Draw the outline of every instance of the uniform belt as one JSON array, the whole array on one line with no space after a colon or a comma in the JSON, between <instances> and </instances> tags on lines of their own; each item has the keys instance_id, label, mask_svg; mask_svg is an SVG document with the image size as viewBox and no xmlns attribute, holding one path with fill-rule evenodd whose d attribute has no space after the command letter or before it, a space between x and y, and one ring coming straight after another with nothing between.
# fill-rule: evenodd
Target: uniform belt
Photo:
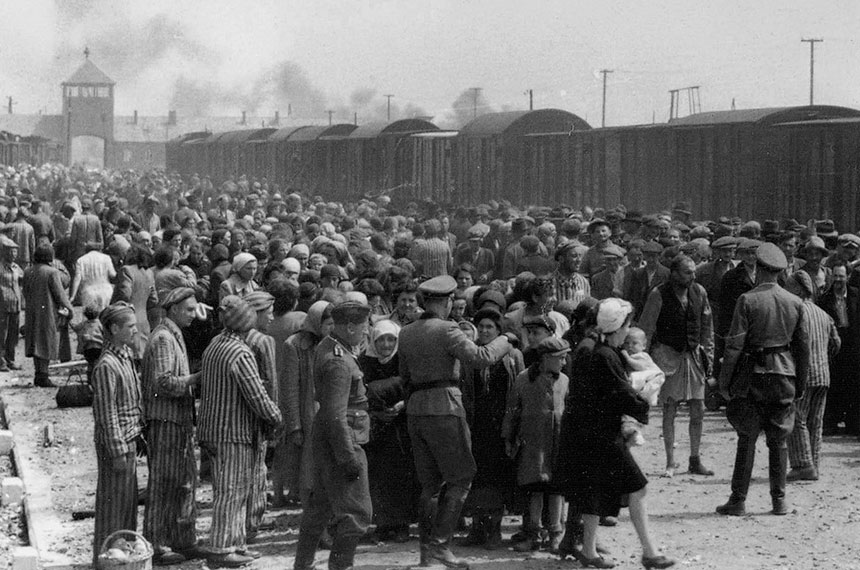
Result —
<instances>
[{"instance_id":1,"label":"uniform belt","mask_svg":"<svg viewBox=\"0 0 860 570\"><path fill-rule=\"evenodd\" d=\"M459 382L452 380L445 379L425 383L415 384L409 383L409 390L411 393L438 388L458 387Z\"/></svg>"},{"instance_id":2,"label":"uniform belt","mask_svg":"<svg viewBox=\"0 0 860 570\"><path fill-rule=\"evenodd\" d=\"M763 367L767 367L765 356L769 354L777 354L787 352L790 350L790 346L786 345L771 347L760 347L747 349L744 351L753 361L757 365Z\"/></svg>"}]
</instances>

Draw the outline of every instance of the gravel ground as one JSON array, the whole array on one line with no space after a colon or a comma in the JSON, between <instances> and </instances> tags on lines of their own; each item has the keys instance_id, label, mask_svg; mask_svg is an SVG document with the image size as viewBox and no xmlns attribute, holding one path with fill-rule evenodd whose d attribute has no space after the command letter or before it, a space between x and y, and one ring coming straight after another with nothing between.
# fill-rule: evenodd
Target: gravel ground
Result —
<instances>
[{"instance_id":1,"label":"gravel ground","mask_svg":"<svg viewBox=\"0 0 860 570\"><path fill-rule=\"evenodd\" d=\"M672 479L661 478L663 458L659 413L654 413L645 434L648 443L634 451L649 479L649 505L653 538L665 553L677 559L680 567L718 569L860 569L860 443L853 437L826 437L822 457L822 476L820 481L790 484L787 496L795 511L787 517L770 516L765 441L759 441L754 480L748 500L750 515L743 517L719 517L713 509L727 499L736 439L722 412L707 413L702 459L717 475L706 478L680 473ZM38 448L38 469L52 476L52 498L63 528L51 529L56 538L50 548L63 553L84 566L90 557L92 518L73 522L71 512L93 508L96 477L92 433L92 409L57 410L54 400L55 390L28 387L32 373L26 370L17 374L0 374L0 388L28 424L26 445ZM261 533L254 547L264 554L254 567L274 570L292 566L299 512L276 509L267 514L275 528ZM478 567L496 569L577 567L572 561L561 562L542 551L526 557L507 548L493 552L477 548L456 550ZM405 568L418 562L417 541L402 544L361 545L356 562L359 568ZM623 511L616 528L600 528L599 541L608 547L619 568L635 568L641 552L627 514ZM0 554L8 554L8 546L22 542L18 513L1 510L0 521ZM197 529L204 538L209 526L211 489L203 484L198 499L202 511ZM677 458L687 459L686 415L682 413L677 423L678 440ZM43 428L49 422L55 425L56 440L53 446L43 447ZM519 520L507 517L504 532L514 533ZM145 460L140 461L141 487L145 486ZM200 562L183 565L187 568L200 567ZM324 562L328 553L322 552L317 561Z\"/></svg>"}]
</instances>

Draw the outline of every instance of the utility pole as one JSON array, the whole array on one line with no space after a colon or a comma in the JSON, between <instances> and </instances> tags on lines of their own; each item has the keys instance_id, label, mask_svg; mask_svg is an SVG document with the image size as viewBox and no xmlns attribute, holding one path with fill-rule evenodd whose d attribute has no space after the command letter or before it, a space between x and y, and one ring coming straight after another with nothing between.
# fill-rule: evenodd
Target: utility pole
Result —
<instances>
[{"instance_id":1,"label":"utility pole","mask_svg":"<svg viewBox=\"0 0 860 570\"><path fill-rule=\"evenodd\" d=\"M7 97L8 101L8 114L13 114L13 105L18 102L13 100L13 99L12 95Z\"/></svg>"},{"instance_id":2,"label":"utility pole","mask_svg":"<svg viewBox=\"0 0 860 570\"><path fill-rule=\"evenodd\" d=\"M477 107L478 99L479 95L483 88L478 87L474 87L469 89L473 92L473 119L477 117Z\"/></svg>"},{"instance_id":3,"label":"utility pole","mask_svg":"<svg viewBox=\"0 0 860 570\"><path fill-rule=\"evenodd\" d=\"M395 95L391 94L385 94L387 95L383 95L387 98L387 119L389 123L391 120L391 106L390 102L392 97Z\"/></svg>"},{"instance_id":4,"label":"utility pole","mask_svg":"<svg viewBox=\"0 0 860 570\"><path fill-rule=\"evenodd\" d=\"M810 76L809 99L809 106L813 105L814 97L814 49L815 43L823 42L823 38L802 38L801 42L809 43L810 47Z\"/></svg>"},{"instance_id":5,"label":"utility pole","mask_svg":"<svg viewBox=\"0 0 860 570\"><path fill-rule=\"evenodd\" d=\"M334 111L330 110L327 110L329 111L325 111L328 113L329 123L330 127L332 124L332 116Z\"/></svg>"},{"instance_id":6,"label":"utility pole","mask_svg":"<svg viewBox=\"0 0 860 570\"><path fill-rule=\"evenodd\" d=\"M529 100L529 110L532 111L533 109L533 90L529 88L528 92Z\"/></svg>"},{"instance_id":7,"label":"utility pole","mask_svg":"<svg viewBox=\"0 0 860 570\"><path fill-rule=\"evenodd\" d=\"M601 127L605 127L606 105L607 76L608 74L613 72L613 70L601 69L600 72L602 75L603 86L602 95L602 116Z\"/></svg>"}]
</instances>

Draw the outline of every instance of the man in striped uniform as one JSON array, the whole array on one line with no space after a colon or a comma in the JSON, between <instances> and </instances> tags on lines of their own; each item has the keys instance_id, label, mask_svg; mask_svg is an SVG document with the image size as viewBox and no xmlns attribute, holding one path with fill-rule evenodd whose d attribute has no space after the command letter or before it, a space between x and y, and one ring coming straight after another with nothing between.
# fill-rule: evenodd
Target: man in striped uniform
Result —
<instances>
[{"instance_id":1,"label":"man in striped uniform","mask_svg":"<svg viewBox=\"0 0 860 570\"><path fill-rule=\"evenodd\" d=\"M247 302L234 295L227 295L220 303L220 312L224 331L214 338L203 354L199 427L200 445L206 449L212 458L213 482L213 503L212 526L210 533L210 565L221 567L238 567L249 563L260 554L246 549L246 511L254 479L254 465L259 443L265 434L282 421L279 409L266 392L253 354L246 342L247 335L257 322L256 314Z\"/></svg>"},{"instance_id":2,"label":"man in striped uniform","mask_svg":"<svg viewBox=\"0 0 860 570\"><path fill-rule=\"evenodd\" d=\"M192 389L199 384L200 373L191 374L182 329L186 328L194 321L197 304L193 288L179 287L166 293L161 304L167 315L153 332L143 358L142 373L144 405L148 427L149 453L148 499L144 519L144 534L155 548L154 565L177 564L197 555L195 530L197 514L195 496L197 484L197 468L194 452L195 401Z\"/></svg>"},{"instance_id":3,"label":"man in striped uniform","mask_svg":"<svg viewBox=\"0 0 860 570\"><path fill-rule=\"evenodd\" d=\"M314 566L314 556L324 530L331 520L335 526L328 566L330 570L344 570L352 567L357 543L371 524L372 510L365 452L361 446L368 443L370 426L366 390L356 356L359 347L367 332L370 306L356 301L346 301L333 306L334 331L319 343L315 353L314 370L315 397L320 406L313 425L314 483L301 520L299 540L294 565L294 570L311 570Z\"/></svg>"},{"instance_id":4,"label":"man in striped uniform","mask_svg":"<svg viewBox=\"0 0 860 570\"><path fill-rule=\"evenodd\" d=\"M823 424L824 412L830 380L829 357L836 354L842 345L834 320L812 301L814 286L808 273L798 270L787 280L786 288L800 297L803 301L804 324L807 330L809 345L809 371L803 396L795 401L795 421L794 428L788 440L789 458L791 469L787 476L787 481L806 480L819 480L819 461Z\"/></svg>"},{"instance_id":5,"label":"man in striped uniform","mask_svg":"<svg viewBox=\"0 0 860 570\"><path fill-rule=\"evenodd\" d=\"M278 402L275 345L274 339L266 333L274 318L273 310L274 296L263 290L257 290L247 295L244 299L256 313L256 328L249 331L246 342L254 355L262 381L267 393L273 402ZM254 480L246 515L246 529L248 540L253 539L259 530L266 509L267 468L265 462L267 446L266 438L259 438L254 465Z\"/></svg>"},{"instance_id":6,"label":"man in striped uniform","mask_svg":"<svg viewBox=\"0 0 860 570\"><path fill-rule=\"evenodd\" d=\"M104 309L100 316L104 328L105 340L102 354L95 366L92 379L94 394L93 406L95 443L98 471L96 495L93 564L95 568L102 544L109 535L118 530L135 530L137 526L137 486L136 457L143 424L139 378L132 360L131 349L137 333L135 312L131 305L121 302Z\"/></svg>"}]
</instances>

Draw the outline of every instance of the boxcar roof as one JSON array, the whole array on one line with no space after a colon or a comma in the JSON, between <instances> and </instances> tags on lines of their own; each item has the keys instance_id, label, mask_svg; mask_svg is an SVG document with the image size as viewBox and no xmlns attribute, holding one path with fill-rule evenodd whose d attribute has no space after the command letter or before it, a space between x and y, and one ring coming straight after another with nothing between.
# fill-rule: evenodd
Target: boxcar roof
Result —
<instances>
[{"instance_id":1,"label":"boxcar roof","mask_svg":"<svg viewBox=\"0 0 860 570\"><path fill-rule=\"evenodd\" d=\"M478 117L465 125L460 131L460 135L470 137L482 137L498 135L520 136L529 134L555 132L568 132L574 130L590 130L591 126L585 121L576 115L566 111L554 109L542 109L531 111L514 111L484 114Z\"/></svg>"},{"instance_id":2,"label":"boxcar roof","mask_svg":"<svg viewBox=\"0 0 860 570\"><path fill-rule=\"evenodd\" d=\"M827 119L842 117L855 117L860 116L860 111L846 107L818 106L783 107L704 112L670 120L669 125L674 126L700 126L733 123L753 123L767 125L780 123Z\"/></svg>"},{"instance_id":3,"label":"boxcar roof","mask_svg":"<svg viewBox=\"0 0 860 570\"><path fill-rule=\"evenodd\" d=\"M369 138L374 138L382 135L434 131L438 131L439 127L427 120L414 118L398 120L390 123L382 122L373 122L360 126L350 133L350 138L360 139Z\"/></svg>"}]
</instances>

